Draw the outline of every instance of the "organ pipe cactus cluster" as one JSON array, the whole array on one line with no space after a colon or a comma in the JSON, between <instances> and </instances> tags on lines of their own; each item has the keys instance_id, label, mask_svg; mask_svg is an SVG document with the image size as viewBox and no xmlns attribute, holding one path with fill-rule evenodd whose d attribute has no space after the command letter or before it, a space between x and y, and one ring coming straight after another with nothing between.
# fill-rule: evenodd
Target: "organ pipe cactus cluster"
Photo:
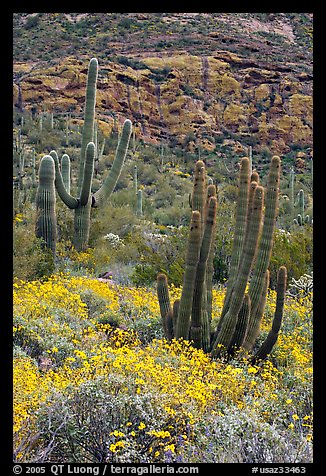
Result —
<instances>
[{"instance_id":1,"label":"organ pipe cactus cluster","mask_svg":"<svg viewBox=\"0 0 326 476\"><path fill-rule=\"evenodd\" d=\"M239 349L255 362L265 359L272 349L277 339L282 320L287 278L285 267L280 267L278 275L276 309L271 331L259 349L254 351L254 347L260 332L260 325L264 311L269 282L269 264L272 250L274 230L278 207L280 172L280 157L273 156L265 190L259 183L258 173L254 170L250 176L250 164L248 158L242 158L240 166L239 187L236 208L235 227L229 279L222 311L216 329L212 329L212 281L217 202L215 185L207 185L205 165L201 160L196 162L192 198L192 213L189 232L182 292L180 302L170 304L167 276L162 273L158 274L157 291L164 331L167 338L183 338L193 341L194 346L210 353L214 359L224 355L232 356Z\"/></svg>"},{"instance_id":2,"label":"organ pipe cactus cluster","mask_svg":"<svg viewBox=\"0 0 326 476\"><path fill-rule=\"evenodd\" d=\"M56 212L55 208L56 204L55 185L54 186L55 178L55 166L53 158L49 155L45 155L41 160L39 168L39 183L36 195L36 206L37 214L35 228L35 233L37 237L42 238L45 246L52 251L53 255L55 255L57 234L56 225Z\"/></svg>"},{"instance_id":3,"label":"organ pipe cactus cluster","mask_svg":"<svg viewBox=\"0 0 326 476\"><path fill-rule=\"evenodd\" d=\"M120 139L112 166L110 172L97 192L91 195L91 186L94 169L94 163L96 152L94 142L94 128L96 96L96 86L98 71L98 63L96 58L92 58L89 64L87 80L84 120L84 124L82 136L81 152L77 190L77 195L75 198L70 192L70 166L68 158L63 155L61 169L56 151L49 152L55 163L56 176L55 179L55 186L58 194L67 207L74 210L74 235L73 244L78 251L84 251L88 245L90 226L90 213L91 207L98 207L104 204L113 191L118 180L122 169L128 148L132 127L131 121L127 119L124 123Z\"/></svg>"}]
</instances>

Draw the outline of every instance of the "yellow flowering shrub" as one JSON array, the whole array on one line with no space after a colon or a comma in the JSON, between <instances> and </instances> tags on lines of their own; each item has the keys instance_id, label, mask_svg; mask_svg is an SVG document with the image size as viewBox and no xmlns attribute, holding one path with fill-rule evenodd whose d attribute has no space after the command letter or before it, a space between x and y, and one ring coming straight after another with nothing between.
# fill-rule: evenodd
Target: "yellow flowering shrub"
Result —
<instances>
[{"instance_id":1,"label":"yellow flowering shrub","mask_svg":"<svg viewBox=\"0 0 326 476\"><path fill-rule=\"evenodd\" d=\"M14 410L17 458L22 439L35 436L38 410L46 413L59 397L65 399L76 393L82 395L84 386L91 382L117 382L106 390L111 398L150 398L159 416L149 420L140 417L133 420L132 413L120 416L120 424L109 426L107 456L110 461L133 461L131 454L141 454L142 461L174 461L195 444L199 428L210 419L229 418L231 408L240 413L252 410L254 424L276 426L283 432L291 432L292 438L302 436L308 444L312 438L312 411L310 399L312 372L311 325L311 301L286 298L283 326L271 357L259 366L251 365L246 359L237 358L227 361L214 361L201 350L194 349L188 341L176 340L169 342L162 338L145 341L128 325L137 322L159 325L161 321L155 289L131 288L99 281L91 277L57 274L44 281L14 282L14 343L38 359L39 365L29 357L17 357L14 361ZM275 294L270 290L267 301L266 314L262 323L262 339L269 330L275 307ZM224 289L213 290L213 319L217 318L223 305ZM120 318L121 328L101 319L107 312ZM89 294L101 302L101 307L92 311L89 307ZM171 300L180 297L180 289L171 286ZM43 368L42 363L46 355L51 363Z\"/></svg>"}]
</instances>

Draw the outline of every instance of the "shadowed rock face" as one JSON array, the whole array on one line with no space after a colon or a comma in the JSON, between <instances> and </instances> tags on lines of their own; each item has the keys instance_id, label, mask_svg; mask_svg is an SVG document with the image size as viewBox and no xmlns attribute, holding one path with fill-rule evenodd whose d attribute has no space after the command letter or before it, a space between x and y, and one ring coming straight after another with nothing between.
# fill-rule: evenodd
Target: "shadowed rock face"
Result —
<instances>
[{"instance_id":1,"label":"shadowed rock face","mask_svg":"<svg viewBox=\"0 0 326 476\"><path fill-rule=\"evenodd\" d=\"M111 129L114 118L107 113L115 113L119 122L128 116L135 124L136 133L146 141L159 143L162 133L166 138L173 137L181 144L193 132L204 148L213 148L215 136L231 134L240 142L250 135L256 139L259 147L268 146L273 153L286 153L291 144L312 147L312 84L311 17L307 14L179 14L85 14L81 16L74 14L42 14L33 28L25 28L31 15L15 14L14 21L15 48L14 55L14 104L18 99L18 84L20 85L24 106L27 110L34 106L51 111L63 112L74 108L77 114L82 111L88 61L91 56L98 56L99 72L97 99L97 113L103 128ZM54 28L57 32L56 48L50 46Z\"/></svg>"}]
</instances>

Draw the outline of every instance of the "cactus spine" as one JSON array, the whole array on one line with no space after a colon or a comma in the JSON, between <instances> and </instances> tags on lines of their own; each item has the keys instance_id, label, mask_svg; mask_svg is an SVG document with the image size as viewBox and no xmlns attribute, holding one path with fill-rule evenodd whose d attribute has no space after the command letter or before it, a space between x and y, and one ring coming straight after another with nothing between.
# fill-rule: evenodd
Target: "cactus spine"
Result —
<instances>
[{"instance_id":1,"label":"cactus spine","mask_svg":"<svg viewBox=\"0 0 326 476\"><path fill-rule=\"evenodd\" d=\"M132 127L131 121L127 119L124 123L120 140L118 144L114 160L110 172L106 177L102 185L96 193L91 196L91 185L94 169L94 163L96 151L95 145L93 142L95 118L96 90L96 86L98 70L98 63L96 58L91 58L89 65L87 80L84 120L82 138L79 173L77 187L77 197L72 196L70 192L69 168L67 159L63 160L60 168L57 153L54 151L49 152L55 163L55 184L58 194L67 207L74 210L74 236L73 243L77 251L83 251L87 248L90 226L90 208L102 206L113 191L118 180L122 169L128 148Z\"/></svg>"},{"instance_id":2,"label":"cactus spine","mask_svg":"<svg viewBox=\"0 0 326 476\"><path fill-rule=\"evenodd\" d=\"M54 184L55 178L55 167L53 159L50 155L45 155L40 162L39 173L39 183L36 195L36 205L37 215L35 227L35 233L37 237L42 238L46 247L52 251L53 255L55 255L57 234L56 225L56 212L55 207L56 203L55 188Z\"/></svg>"}]
</instances>

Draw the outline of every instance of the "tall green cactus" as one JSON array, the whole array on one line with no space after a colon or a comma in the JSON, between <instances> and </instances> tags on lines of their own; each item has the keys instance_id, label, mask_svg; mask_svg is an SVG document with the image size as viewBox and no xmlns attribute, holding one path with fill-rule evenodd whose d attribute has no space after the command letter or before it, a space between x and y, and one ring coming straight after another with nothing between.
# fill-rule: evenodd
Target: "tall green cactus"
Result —
<instances>
[{"instance_id":1,"label":"tall green cactus","mask_svg":"<svg viewBox=\"0 0 326 476\"><path fill-rule=\"evenodd\" d=\"M243 248L243 257L240 263L237 275L234 280L233 287L228 309L224 317L223 323L214 340L212 351L212 355L215 357L219 356L221 352L227 349L230 344L237 323L238 315L242 305L254 257L256 252L261 224L263 204L264 194L264 190L262 186L257 185L255 189L251 214L250 225L250 230L247 236L248 239Z\"/></svg>"},{"instance_id":2,"label":"tall green cactus","mask_svg":"<svg viewBox=\"0 0 326 476\"><path fill-rule=\"evenodd\" d=\"M90 228L90 211L91 207L99 207L103 205L112 193L120 176L128 148L130 137L132 130L132 125L130 120L125 121L123 127L120 140L118 144L114 160L110 172L106 177L102 185L97 192L91 195L91 186L94 169L95 152L95 144L93 143L96 97L96 86L98 70L98 63L96 58L92 58L89 64L87 80L84 122L82 137L81 152L78 181L77 186L77 198L70 193L69 164L67 158L62 159L61 170L59 164L57 153L54 151L49 152L55 163L56 176L55 179L55 186L58 194L67 207L74 210L74 236L73 243L77 251L83 251L87 248Z\"/></svg>"},{"instance_id":3,"label":"tall green cactus","mask_svg":"<svg viewBox=\"0 0 326 476\"><path fill-rule=\"evenodd\" d=\"M188 339L189 335L191 310L192 310L193 294L196 275L197 264L200 251L201 237L201 216L199 211L193 211L192 213L189 232L187 252L186 251L185 268L182 292L180 300L178 316L175 333L175 338L181 338Z\"/></svg>"},{"instance_id":4,"label":"tall green cactus","mask_svg":"<svg viewBox=\"0 0 326 476\"><path fill-rule=\"evenodd\" d=\"M244 348L251 350L254 343L254 339L255 329L257 325L255 321L260 319L257 312L265 281L265 277L269 264L271 256L273 243L273 237L278 209L279 184L280 180L280 158L277 156L273 156L268 177L266 194L264 219L261 238L259 242L258 249L252 276L250 281L249 292L251 303L251 313L249 321L249 326L247 336L244 343Z\"/></svg>"},{"instance_id":5,"label":"tall green cactus","mask_svg":"<svg viewBox=\"0 0 326 476\"><path fill-rule=\"evenodd\" d=\"M36 206L37 214L35 228L35 233L37 237L42 238L46 247L52 251L53 255L55 255L57 234L56 223L56 212L55 207L56 203L55 188L54 184L55 178L55 165L53 159L50 155L45 155L41 160L39 168L39 183L36 194Z\"/></svg>"}]
</instances>

